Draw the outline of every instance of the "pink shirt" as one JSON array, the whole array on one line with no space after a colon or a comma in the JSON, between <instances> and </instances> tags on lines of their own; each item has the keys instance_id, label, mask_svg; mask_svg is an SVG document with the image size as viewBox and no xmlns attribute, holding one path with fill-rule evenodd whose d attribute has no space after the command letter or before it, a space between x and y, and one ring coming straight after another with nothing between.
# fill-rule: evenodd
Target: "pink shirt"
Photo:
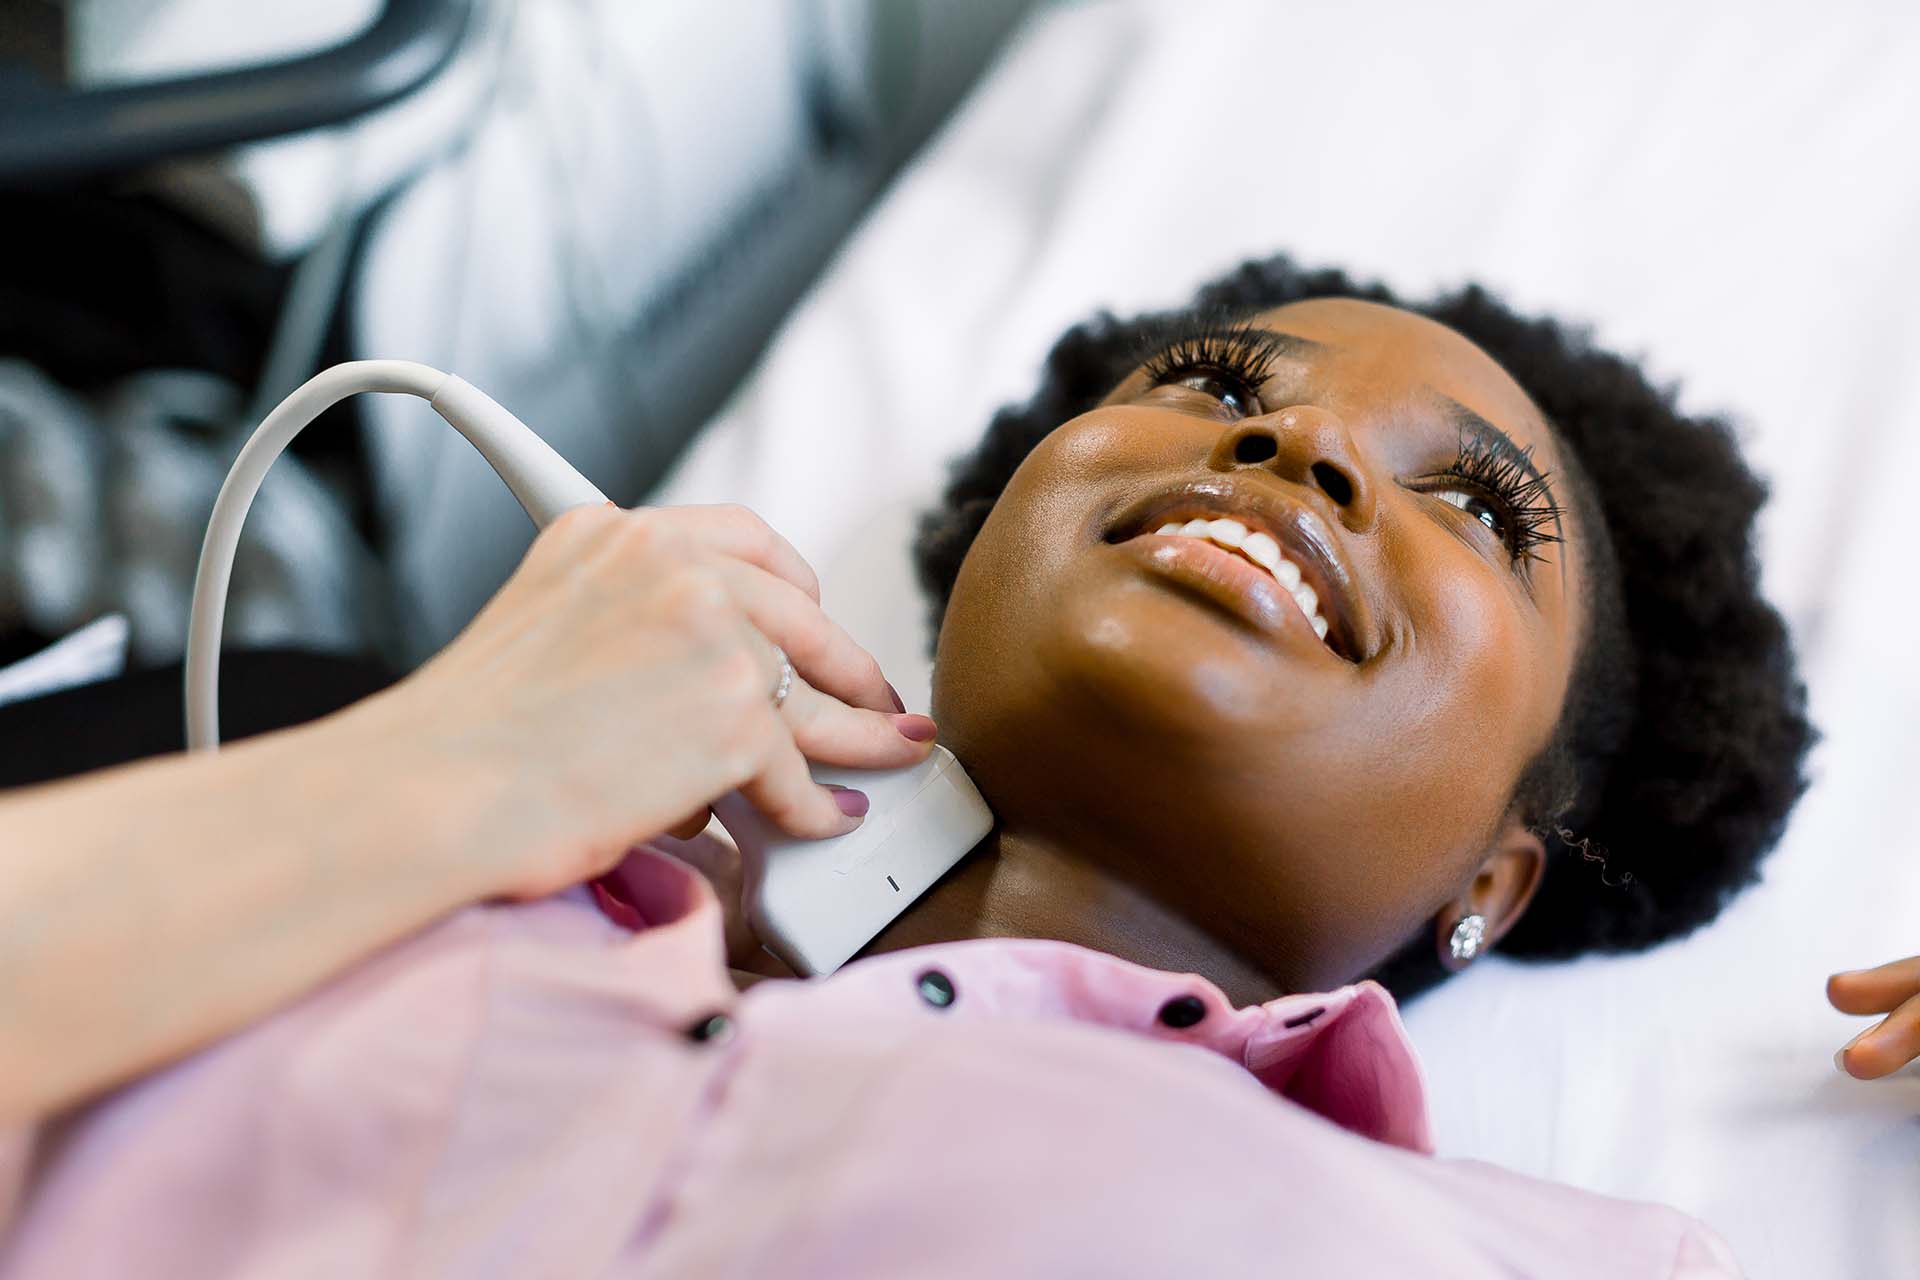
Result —
<instances>
[{"instance_id":1,"label":"pink shirt","mask_svg":"<svg viewBox=\"0 0 1920 1280\"><path fill-rule=\"evenodd\" d=\"M620 872L622 904L572 894L535 904L472 908L362 964L289 1009L44 1131L19 1174L0 1266L4 1277L600 1276L685 1277L1144 1277L1273 1274L1364 1276L1720 1277L1738 1274L1722 1242L1685 1216L1434 1156L1420 1071L1389 995L1371 982L1234 1010L1212 984L1053 941L991 940L940 945L866 959L823 981L766 983L736 994L724 965L721 912L705 881L671 858L640 852ZM0 1224L9 1219L0 1167Z\"/></svg>"}]
</instances>

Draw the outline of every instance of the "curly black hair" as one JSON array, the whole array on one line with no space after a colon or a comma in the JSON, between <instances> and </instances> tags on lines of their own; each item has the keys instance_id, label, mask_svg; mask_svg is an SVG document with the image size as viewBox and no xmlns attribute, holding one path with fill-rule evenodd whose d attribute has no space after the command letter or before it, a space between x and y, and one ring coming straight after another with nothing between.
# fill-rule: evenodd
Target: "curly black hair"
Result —
<instances>
[{"instance_id":1,"label":"curly black hair","mask_svg":"<svg viewBox=\"0 0 1920 1280\"><path fill-rule=\"evenodd\" d=\"M1743 461L1727 420L1679 413L1674 388L1653 387L1634 363L1592 345L1587 330L1518 315L1475 284L1424 302L1405 303L1379 282L1358 283L1337 269L1306 270L1281 256L1246 263L1198 291L1193 310L1244 315L1306 299L1355 298L1403 308L1445 324L1475 343L1506 369L1539 407L1559 439L1591 562L1587 630L1554 739L1518 782L1513 804L1555 854L1529 909L1501 943L1504 953L1540 960L1646 948L1704 925L1750 882L1805 786L1804 758L1814 738L1785 623L1759 592L1752 526L1767 490ZM1122 320L1103 312L1063 334L1047 356L1040 386L1028 402L998 412L977 449L954 463L941 505L922 514L913 553L936 635L962 561L992 507L1027 454L1055 427L1094 407L1134 368L1144 338L1171 317L1157 314ZM1445 978L1430 929L1423 929L1373 974L1404 1000Z\"/></svg>"}]
</instances>

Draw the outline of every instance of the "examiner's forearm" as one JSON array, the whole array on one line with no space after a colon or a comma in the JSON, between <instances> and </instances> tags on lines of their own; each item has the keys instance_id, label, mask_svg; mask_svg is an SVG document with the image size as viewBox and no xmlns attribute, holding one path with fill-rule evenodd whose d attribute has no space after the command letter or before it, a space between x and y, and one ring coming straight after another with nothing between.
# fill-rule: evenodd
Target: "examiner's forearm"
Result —
<instances>
[{"instance_id":1,"label":"examiner's forearm","mask_svg":"<svg viewBox=\"0 0 1920 1280\"><path fill-rule=\"evenodd\" d=\"M341 968L444 913L492 892L488 854L468 840L469 804L393 750L377 716L349 715L234 746L215 754L164 758L0 797L0 1123L42 1116L218 1037L283 1004Z\"/></svg>"}]
</instances>

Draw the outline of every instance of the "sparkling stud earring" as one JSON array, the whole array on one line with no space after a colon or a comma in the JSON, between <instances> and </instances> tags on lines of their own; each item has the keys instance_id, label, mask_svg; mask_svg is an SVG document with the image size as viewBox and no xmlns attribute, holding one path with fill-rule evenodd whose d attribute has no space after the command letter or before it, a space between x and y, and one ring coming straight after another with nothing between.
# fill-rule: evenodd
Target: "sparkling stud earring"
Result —
<instances>
[{"instance_id":1,"label":"sparkling stud earring","mask_svg":"<svg viewBox=\"0 0 1920 1280\"><path fill-rule=\"evenodd\" d=\"M1463 962L1471 961L1481 950L1485 939L1486 923L1484 916L1474 913L1465 916L1459 920L1451 934L1449 943L1451 954L1455 960Z\"/></svg>"}]
</instances>

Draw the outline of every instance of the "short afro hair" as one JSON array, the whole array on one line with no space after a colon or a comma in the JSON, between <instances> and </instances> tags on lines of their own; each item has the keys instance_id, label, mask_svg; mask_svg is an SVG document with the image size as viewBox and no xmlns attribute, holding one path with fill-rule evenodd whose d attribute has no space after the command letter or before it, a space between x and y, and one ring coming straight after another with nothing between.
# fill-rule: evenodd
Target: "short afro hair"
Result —
<instances>
[{"instance_id":1,"label":"short afro hair","mask_svg":"<svg viewBox=\"0 0 1920 1280\"><path fill-rule=\"evenodd\" d=\"M1713 919L1736 893L1751 883L1806 784L1802 764L1814 737L1784 620L1760 595L1752 529L1766 489L1743 461L1727 420L1680 414L1674 388L1655 388L1632 362L1593 346L1586 330L1517 315L1484 289L1471 285L1426 302L1406 303L1380 283L1357 283L1338 270L1305 270L1279 256L1248 262L1198 291L1194 310L1243 315L1307 299L1343 297L1391 305L1431 318L1466 336L1508 371L1541 410L1562 444L1591 563L1587 633L1554 739L1520 781L1513 801L1553 854L1533 903L1502 942L1503 952L1533 960L1638 950L1685 934ZM980 446L954 463L940 506L922 514L913 552L936 638L961 562L1024 457L1054 428L1094 407L1136 366L1143 341L1168 317L1151 315L1125 320L1103 313L1069 330L1051 349L1034 396L995 415ZM1405 1000L1444 978L1431 932L1424 928L1373 975Z\"/></svg>"}]
</instances>

